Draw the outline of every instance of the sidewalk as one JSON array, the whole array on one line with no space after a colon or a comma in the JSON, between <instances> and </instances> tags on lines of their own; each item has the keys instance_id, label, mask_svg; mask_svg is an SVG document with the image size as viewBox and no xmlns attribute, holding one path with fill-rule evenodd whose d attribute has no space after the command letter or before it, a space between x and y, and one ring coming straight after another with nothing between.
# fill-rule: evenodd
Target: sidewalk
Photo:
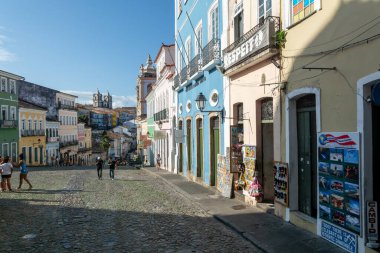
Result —
<instances>
[{"instance_id":1,"label":"sidewalk","mask_svg":"<svg viewBox=\"0 0 380 253\"><path fill-rule=\"evenodd\" d=\"M325 252L323 253L347 252L340 248L313 234L284 221L280 218L272 214L268 214L264 210L257 208L248 206L244 203L238 200L225 198L211 188L207 188L186 179L185 177L162 170L157 171L157 169L152 167L146 167L142 169L156 176L161 178L175 190L184 196L190 199L201 208L213 216L218 220L238 233L264 252L273 253L279 252L284 253Z\"/></svg>"}]
</instances>

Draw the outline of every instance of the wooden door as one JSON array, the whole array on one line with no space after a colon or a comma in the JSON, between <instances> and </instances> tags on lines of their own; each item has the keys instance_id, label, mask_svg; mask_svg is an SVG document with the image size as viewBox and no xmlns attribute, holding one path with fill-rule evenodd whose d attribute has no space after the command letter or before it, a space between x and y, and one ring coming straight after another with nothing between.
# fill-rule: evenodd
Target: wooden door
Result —
<instances>
[{"instance_id":1,"label":"wooden door","mask_svg":"<svg viewBox=\"0 0 380 253\"><path fill-rule=\"evenodd\" d=\"M203 177L203 144L203 123L202 119L198 119L197 122L197 177Z\"/></svg>"},{"instance_id":2,"label":"wooden door","mask_svg":"<svg viewBox=\"0 0 380 253\"><path fill-rule=\"evenodd\" d=\"M216 117L210 119L210 127L211 151L211 155L210 160L211 158L210 178L210 183L211 187L216 185L216 180L217 160L217 156L219 152L219 148L220 143L219 136L219 119Z\"/></svg>"}]
</instances>

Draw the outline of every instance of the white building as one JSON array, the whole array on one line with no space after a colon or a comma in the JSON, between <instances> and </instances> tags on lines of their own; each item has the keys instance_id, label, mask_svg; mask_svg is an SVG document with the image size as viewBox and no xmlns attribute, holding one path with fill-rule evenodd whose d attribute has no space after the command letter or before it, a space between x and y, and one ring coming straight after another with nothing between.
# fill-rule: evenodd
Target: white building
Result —
<instances>
[{"instance_id":1,"label":"white building","mask_svg":"<svg viewBox=\"0 0 380 253\"><path fill-rule=\"evenodd\" d=\"M155 126L154 139L155 156L160 153L162 159L161 168L165 169L172 172L176 172L175 163L176 146L174 142L174 133L176 125L176 103L177 99L175 98L176 94L173 90L173 78L175 71L174 59L175 57L175 45L167 45L163 44L158 53L155 60L157 75L156 73L157 79L155 86L154 95L155 104L154 109L155 110L154 117Z\"/></svg>"}]
</instances>

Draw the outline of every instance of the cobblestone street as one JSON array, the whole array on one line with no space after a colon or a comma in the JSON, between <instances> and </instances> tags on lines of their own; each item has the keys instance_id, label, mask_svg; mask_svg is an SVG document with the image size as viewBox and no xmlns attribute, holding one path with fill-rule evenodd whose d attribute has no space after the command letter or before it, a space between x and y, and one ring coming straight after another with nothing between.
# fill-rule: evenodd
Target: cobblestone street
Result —
<instances>
[{"instance_id":1,"label":"cobblestone street","mask_svg":"<svg viewBox=\"0 0 380 253\"><path fill-rule=\"evenodd\" d=\"M115 181L109 180L108 169L103 170L103 180L97 180L96 169L90 167L86 168L65 167L60 169L48 168L31 168L29 177L34 188L26 191L27 185L23 185L24 189L17 192L0 192L0 229L1 233L0 252L260 252L253 245L220 223L189 200L171 189L167 184L144 171L123 168L116 171ZM12 177L12 188L17 189L19 172L17 170Z\"/></svg>"}]
</instances>

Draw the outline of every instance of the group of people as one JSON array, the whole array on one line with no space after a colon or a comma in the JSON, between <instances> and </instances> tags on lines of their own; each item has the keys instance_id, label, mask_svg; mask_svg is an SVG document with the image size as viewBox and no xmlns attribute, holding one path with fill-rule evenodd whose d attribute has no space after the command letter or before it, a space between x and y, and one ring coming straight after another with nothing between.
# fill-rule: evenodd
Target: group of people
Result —
<instances>
[{"instance_id":1,"label":"group of people","mask_svg":"<svg viewBox=\"0 0 380 253\"><path fill-rule=\"evenodd\" d=\"M1 183L1 187L0 191L5 191L8 189L9 192L13 191L12 187L11 186L11 179L13 172L13 168L16 167L20 168L19 183L17 190L20 190L24 181L26 181L29 185L29 189L32 189L32 185L28 179L27 177L28 173L28 170L25 163L23 154L20 154L18 163L14 163L9 156L5 156L3 159L0 155L0 167Z\"/></svg>"},{"instance_id":2,"label":"group of people","mask_svg":"<svg viewBox=\"0 0 380 253\"><path fill-rule=\"evenodd\" d=\"M109 171L109 175L112 180L114 180L114 172L116 168L117 170L117 163L115 159L111 159L113 158L111 156L108 160ZM97 157L96 161L96 165L97 169L98 179L102 180L102 172L104 164L104 161L100 158L102 157Z\"/></svg>"}]
</instances>

